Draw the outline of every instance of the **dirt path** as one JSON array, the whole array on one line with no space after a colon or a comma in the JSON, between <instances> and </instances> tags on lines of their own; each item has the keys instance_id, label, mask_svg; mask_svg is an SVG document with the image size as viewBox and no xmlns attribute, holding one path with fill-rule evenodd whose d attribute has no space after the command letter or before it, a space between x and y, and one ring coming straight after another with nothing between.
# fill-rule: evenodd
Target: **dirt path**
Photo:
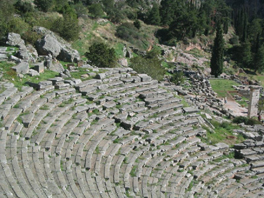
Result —
<instances>
[{"instance_id":1,"label":"dirt path","mask_svg":"<svg viewBox=\"0 0 264 198\"><path fill-rule=\"evenodd\" d=\"M225 106L226 108L231 110L235 116L247 116L248 110L247 108L243 107L240 106L237 102L233 100L228 98L227 101L228 102L224 104L224 108Z\"/></svg>"}]
</instances>

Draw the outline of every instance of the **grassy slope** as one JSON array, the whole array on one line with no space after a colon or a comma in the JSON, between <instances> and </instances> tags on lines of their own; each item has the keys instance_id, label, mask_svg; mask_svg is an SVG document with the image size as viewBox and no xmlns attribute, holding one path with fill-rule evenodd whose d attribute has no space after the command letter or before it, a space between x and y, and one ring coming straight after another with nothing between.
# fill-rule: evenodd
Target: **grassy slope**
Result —
<instances>
[{"instance_id":1,"label":"grassy slope","mask_svg":"<svg viewBox=\"0 0 264 198\"><path fill-rule=\"evenodd\" d=\"M73 48L77 49L83 57L84 59L84 55L86 51L87 52L89 47L95 42L102 42L106 43L111 47L115 49L118 56L118 57L122 57L123 55L122 50L124 45L132 46L136 48L140 48L138 46L134 46L130 43L119 38L115 36L116 29L118 25L119 24L114 24L106 20L105 22L100 22L97 20L93 20L89 18L84 19L80 17L79 21L79 25L80 25L82 29L78 39L74 42L72 44ZM141 21L141 26L142 26L140 31L142 34L143 32L146 37L146 45L150 47L158 42L154 35L155 31L160 27L155 26L147 25L142 22ZM126 21L129 22L133 23L133 21Z\"/></svg>"},{"instance_id":2,"label":"grassy slope","mask_svg":"<svg viewBox=\"0 0 264 198\"><path fill-rule=\"evenodd\" d=\"M212 88L218 95L218 97L219 97L223 98L227 96L227 91L233 91L236 89L232 88L232 85L238 85L238 83L234 82L236 81L221 79L211 79L210 81Z\"/></svg>"}]
</instances>

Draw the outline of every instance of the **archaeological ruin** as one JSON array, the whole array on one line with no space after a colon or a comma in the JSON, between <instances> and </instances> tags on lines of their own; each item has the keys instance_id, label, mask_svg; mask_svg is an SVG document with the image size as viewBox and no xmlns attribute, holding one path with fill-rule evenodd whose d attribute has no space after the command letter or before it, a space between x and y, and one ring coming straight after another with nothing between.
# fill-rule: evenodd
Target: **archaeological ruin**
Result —
<instances>
[{"instance_id":1,"label":"archaeological ruin","mask_svg":"<svg viewBox=\"0 0 264 198\"><path fill-rule=\"evenodd\" d=\"M12 83L4 82L0 84L3 90L0 96L0 115L1 119L0 138L0 197L50 197L95 197L142 197L146 198L175 197L238 197L264 197L263 181L264 177L264 145L262 139L264 131L262 125L252 126L241 125L241 130L236 130L236 134L241 134L248 139L230 148L225 142L212 145L206 144L202 140L206 135L206 131L202 126L208 124L193 101L193 106L187 106L178 95L179 88L175 85L157 81L144 74L138 74L130 68L99 69L95 67L85 66L88 74L93 74L92 78L85 80L57 77L17 89ZM201 102L216 104L222 102L211 99L207 101L200 97ZM197 86L207 86L207 81L202 80ZM230 157L233 153L236 158Z\"/></svg>"}]
</instances>

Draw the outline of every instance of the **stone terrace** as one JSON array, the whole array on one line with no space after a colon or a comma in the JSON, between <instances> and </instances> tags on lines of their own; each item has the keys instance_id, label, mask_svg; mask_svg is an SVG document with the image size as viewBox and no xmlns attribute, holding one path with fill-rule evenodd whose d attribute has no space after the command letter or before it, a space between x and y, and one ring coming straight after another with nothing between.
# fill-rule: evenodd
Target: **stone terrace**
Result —
<instances>
[{"instance_id":1,"label":"stone terrace","mask_svg":"<svg viewBox=\"0 0 264 198\"><path fill-rule=\"evenodd\" d=\"M10 83L0 83L0 105L1 126L0 131L0 197L96 197L142 197L146 198L157 197L259 197L264 196L263 180L264 174L261 170L256 177L254 174L259 165L247 166L246 161L224 157L229 151L225 144L220 143L215 146L210 146L201 142L200 136L206 136L206 131L200 127L201 118L194 107L184 107L171 86L167 86L152 79L146 75L140 75L126 68L107 69L100 73L93 79L84 81L76 80L64 80L58 77L33 86L37 89L30 87L23 87L20 91Z\"/></svg>"}]
</instances>

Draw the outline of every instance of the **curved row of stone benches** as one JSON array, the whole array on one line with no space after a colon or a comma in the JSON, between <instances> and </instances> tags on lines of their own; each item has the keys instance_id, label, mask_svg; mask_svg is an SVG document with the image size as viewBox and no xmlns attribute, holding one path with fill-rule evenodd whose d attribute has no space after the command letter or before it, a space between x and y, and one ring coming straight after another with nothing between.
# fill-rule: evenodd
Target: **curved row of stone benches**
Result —
<instances>
[{"instance_id":1,"label":"curved row of stone benches","mask_svg":"<svg viewBox=\"0 0 264 198\"><path fill-rule=\"evenodd\" d=\"M0 162L1 166L0 177L0 195L4 197L138 197L216 197L220 196L231 197L239 190L241 196L260 195L264 188L259 184L263 178L262 173L255 177L248 166L244 166L244 161L229 159L224 154L227 150L226 145L209 146L201 142L200 136L206 136L206 131L200 126L200 117L197 113L197 109L183 106L179 97L165 86L145 75L138 75L130 69L123 69L107 69L96 75L96 79L84 81L55 78L33 86L39 90L34 90L30 87L24 87L20 91L9 84L0 93L1 111L7 109L6 113L1 113L2 122L0 145ZM250 182L246 182L246 178L250 178Z\"/></svg>"}]
</instances>

